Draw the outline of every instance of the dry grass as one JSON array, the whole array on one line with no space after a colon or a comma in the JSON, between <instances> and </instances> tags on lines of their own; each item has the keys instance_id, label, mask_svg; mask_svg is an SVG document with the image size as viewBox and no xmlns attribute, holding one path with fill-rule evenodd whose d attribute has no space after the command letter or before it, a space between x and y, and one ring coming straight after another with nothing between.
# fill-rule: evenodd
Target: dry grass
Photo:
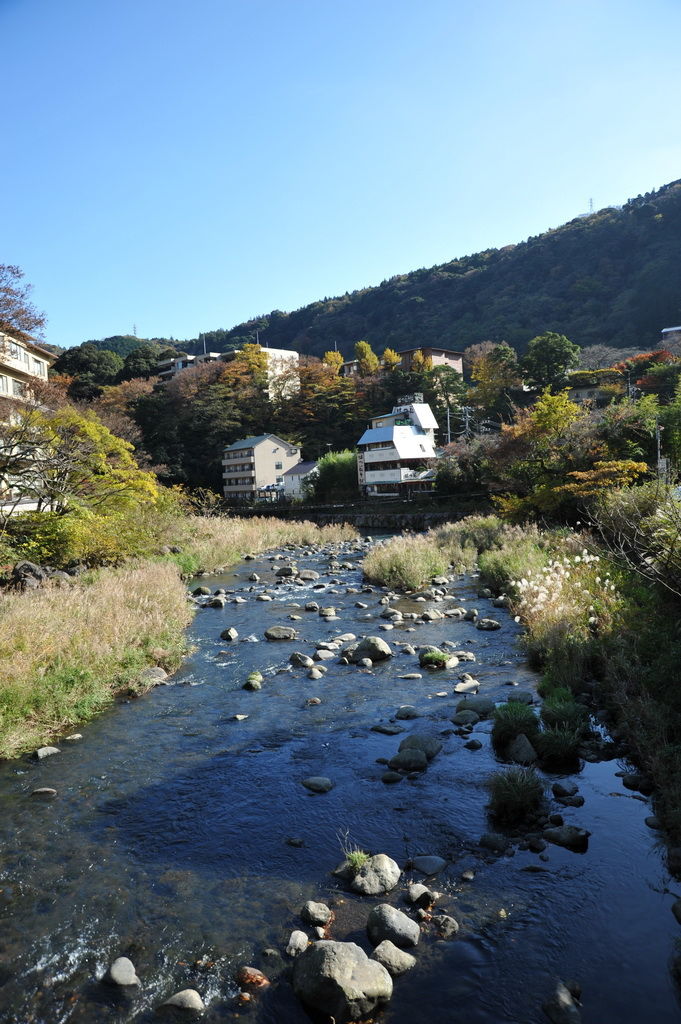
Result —
<instances>
[{"instance_id":1,"label":"dry grass","mask_svg":"<svg viewBox=\"0 0 681 1024\"><path fill-rule=\"evenodd\" d=\"M69 586L0 597L0 757L10 757L34 747L65 728L92 716L109 703L117 692L134 685L142 668L159 662L169 668L177 667L183 652L183 631L191 616L185 593L174 566L145 563L135 567L100 571L91 582L76 582Z\"/></svg>"},{"instance_id":2,"label":"dry grass","mask_svg":"<svg viewBox=\"0 0 681 1024\"><path fill-rule=\"evenodd\" d=\"M182 519L168 543L176 543L183 551L177 560L184 572L209 571L217 567L234 564L247 552L259 552L286 544L308 545L325 545L354 540L358 535L357 531L347 524L333 525L321 527L306 521L285 521L270 517L245 518L188 516Z\"/></svg>"}]
</instances>

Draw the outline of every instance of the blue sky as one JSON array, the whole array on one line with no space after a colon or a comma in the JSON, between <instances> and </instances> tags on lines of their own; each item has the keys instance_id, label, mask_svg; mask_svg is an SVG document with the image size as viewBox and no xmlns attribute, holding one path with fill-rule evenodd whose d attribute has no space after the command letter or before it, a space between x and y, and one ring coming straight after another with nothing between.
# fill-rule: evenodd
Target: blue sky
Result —
<instances>
[{"instance_id":1,"label":"blue sky","mask_svg":"<svg viewBox=\"0 0 681 1024\"><path fill-rule=\"evenodd\" d=\"M64 346L117 333L185 338L277 308L286 310L488 247L516 242L584 213L592 196L596 208L617 204L681 176L681 144L675 46L681 36L681 3L667 0L261 0L0 0L4 87L0 262L20 265L34 286L33 300L48 316L47 340Z\"/></svg>"}]
</instances>

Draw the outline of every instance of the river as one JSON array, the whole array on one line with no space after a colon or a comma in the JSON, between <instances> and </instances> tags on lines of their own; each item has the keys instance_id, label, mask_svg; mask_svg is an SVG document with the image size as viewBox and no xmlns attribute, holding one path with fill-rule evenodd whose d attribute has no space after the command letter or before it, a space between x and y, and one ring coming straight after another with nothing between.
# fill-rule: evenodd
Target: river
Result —
<instances>
[{"instance_id":1,"label":"river","mask_svg":"<svg viewBox=\"0 0 681 1024\"><path fill-rule=\"evenodd\" d=\"M366 943L365 921L373 900L352 895L330 873L340 859L343 836L369 851L387 853L402 865L418 854L438 854L449 862L431 886L443 894L439 905L462 923L457 939L442 942L427 926L415 952L418 966L396 981L393 999L381 1018L388 1024L538 1024L558 978L575 979L582 985L584 1024L664 1024L681 1018L669 964L680 929L669 909L675 897L654 833L644 823L651 804L622 787L620 762L585 763L575 779L586 802L582 808L551 808L592 833L585 855L550 846L541 856L523 849L497 858L479 849L478 840L487 830L485 780L496 765L486 721L473 729L482 749L468 750L450 722L459 697L452 692L460 671L468 669L481 681L481 693L505 701L511 681L532 689L537 681L515 643L520 628L507 613L476 597L478 580L461 576L445 603L478 607L501 621L502 629L486 634L467 621L410 622L380 635L394 646L395 656L368 671L327 661L324 679L310 680L305 669L287 667L292 649L312 654L316 642L347 632L378 633L381 588L362 594L361 552L349 545L338 556L353 566L321 576L318 586L275 585L274 571L283 563L263 557L201 582L242 594L246 602L198 611L189 632L195 648L169 686L159 686L140 699L124 700L81 729L82 740L57 742L61 753L40 762L28 757L0 765L0 1019L7 1024L156 1021L156 1007L178 989L197 988L207 1005L206 1023L246 1018L257 1024L303 1024L309 1019L289 988L286 943L306 899L331 901L336 917L331 936ZM419 778L388 786L380 779L401 738L371 731L371 725L389 722L403 704L414 704L421 717L399 723L405 729L438 735L445 747ZM399 676L419 671L416 657L403 654L395 642L440 643L446 639L475 654L477 663L408 680ZM246 1006L238 1004L234 974L245 963L262 969L274 983ZM117 990L100 982L106 968L120 954L132 958L142 983L138 989ZM263 630L273 623L295 624L300 640L266 643ZM335 788L323 795L309 793L300 782L311 775L329 776ZM310 599L337 606L338 618L327 622L302 607ZM327 557L314 552L297 555L297 565L327 573ZM247 674L257 668L266 678L259 693L242 689ZM430 604L402 598L396 606L421 613ZM226 626L236 626L240 640L227 644L219 638ZM52 801L30 796L41 785L58 790ZM461 880L465 868L474 871L474 881ZM273 601L255 600L267 588ZM387 900L402 905L398 889Z\"/></svg>"}]
</instances>

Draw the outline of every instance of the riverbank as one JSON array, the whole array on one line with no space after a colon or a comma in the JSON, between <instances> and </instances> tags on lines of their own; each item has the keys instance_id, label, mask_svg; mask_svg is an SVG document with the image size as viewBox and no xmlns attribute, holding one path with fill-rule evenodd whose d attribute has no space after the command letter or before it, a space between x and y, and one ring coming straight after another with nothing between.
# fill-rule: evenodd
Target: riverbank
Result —
<instances>
[{"instance_id":1,"label":"riverbank","mask_svg":"<svg viewBox=\"0 0 681 1024\"><path fill-rule=\"evenodd\" d=\"M184 632L192 616L181 576L233 565L246 552L259 553L273 546L326 544L354 538L356 531L344 526L321 528L307 522L283 522L276 520L204 518L196 516L178 518L167 534L167 552L157 557L140 560L123 567L103 568L23 593L0 592L0 758L13 757L37 747L78 724L87 721L122 694L138 695L157 683L158 676L144 670L157 667L169 673L177 668L187 650Z\"/></svg>"},{"instance_id":2,"label":"riverbank","mask_svg":"<svg viewBox=\"0 0 681 1024\"><path fill-rule=\"evenodd\" d=\"M374 549L364 561L367 578L409 591L453 565L462 570L478 564L483 582L508 605L526 629L522 642L531 664L544 673L540 693L550 700L589 703L603 721L625 742L629 753L642 769L641 787L654 793L657 813L674 843L681 843L681 699L678 668L681 651L678 608L668 596L643 583L635 573L614 563L607 551L595 544L592 536L567 529L541 531L534 527L508 526L494 516L476 517L435 529L420 537L395 539Z\"/></svg>"}]
</instances>

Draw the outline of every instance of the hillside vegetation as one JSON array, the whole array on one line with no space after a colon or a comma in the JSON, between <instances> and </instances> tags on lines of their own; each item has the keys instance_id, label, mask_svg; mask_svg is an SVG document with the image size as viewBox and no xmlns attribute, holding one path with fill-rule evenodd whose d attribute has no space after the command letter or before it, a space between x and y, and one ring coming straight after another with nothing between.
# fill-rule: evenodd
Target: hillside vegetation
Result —
<instances>
[{"instance_id":1,"label":"hillside vegetation","mask_svg":"<svg viewBox=\"0 0 681 1024\"><path fill-rule=\"evenodd\" d=\"M622 208L606 208L516 245L484 251L427 269L419 269L339 297L320 300L288 314L277 310L227 330L222 329L202 334L194 349L223 351L254 341L257 328L262 343L320 356L335 343L348 358L356 341L365 337L375 348L438 344L460 349L483 340L505 340L521 352L532 337L548 329L564 334L582 347L601 342L616 347L654 347L661 328L681 323L681 264L677 258L681 228L681 179L652 193L629 200Z\"/></svg>"}]
</instances>

